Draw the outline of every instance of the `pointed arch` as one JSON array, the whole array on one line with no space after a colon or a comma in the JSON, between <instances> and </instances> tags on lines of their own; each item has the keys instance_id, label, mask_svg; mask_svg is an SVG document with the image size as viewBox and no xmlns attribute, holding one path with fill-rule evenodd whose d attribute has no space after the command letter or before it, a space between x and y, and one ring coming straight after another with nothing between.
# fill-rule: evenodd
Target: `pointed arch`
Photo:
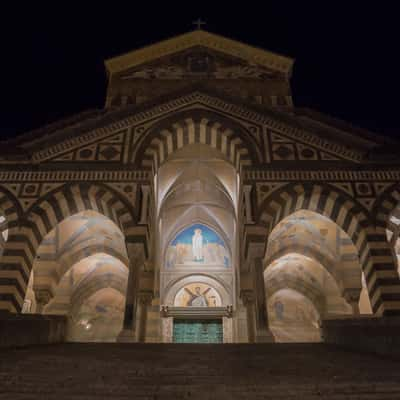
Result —
<instances>
[{"instance_id":1,"label":"pointed arch","mask_svg":"<svg viewBox=\"0 0 400 400\"><path fill-rule=\"evenodd\" d=\"M12 229L14 227L18 225L18 221L22 218L23 212L21 207L18 201L14 195L8 190L4 187L0 185L0 208L4 213L7 220L7 225L8 229Z\"/></svg>"},{"instance_id":2,"label":"pointed arch","mask_svg":"<svg viewBox=\"0 0 400 400\"><path fill-rule=\"evenodd\" d=\"M102 289L111 288L117 291L126 297L127 277L119 274L114 274L107 273L98 275L89 280L86 281L80 285L74 292L71 298L71 313L74 314L77 312L87 298Z\"/></svg>"},{"instance_id":3,"label":"pointed arch","mask_svg":"<svg viewBox=\"0 0 400 400\"><path fill-rule=\"evenodd\" d=\"M389 231L391 236L390 241L393 246L395 242L400 235L400 184L392 185L384 191L376 201L374 206L373 213L377 227L384 229ZM393 216L396 222L390 220ZM397 224L397 219L399 221Z\"/></svg>"},{"instance_id":4,"label":"pointed arch","mask_svg":"<svg viewBox=\"0 0 400 400\"><path fill-rule=\"evenodd\" d=\"M135 240L136 210L114 190L104 184L82 183L64 185L42 197L28 210L23 219L19 220L20 228L11 246L6 246L0 265L0 271L6 272L13 281L9 283L9 294L6 300L9 304L4 304L10 311L17 312L21 309L36 252L44 237L58 224L66 218L82 211L93 210L107 217L115 223L125 235L126 241Z\"/></svg>"},{"instance_id":5,"label":"pointed arch","mask_svg":"<svg viewBox=\"0 0 400 400\"><path fill-rule=\"evenodd\" d=\"M352 240L358 251L362 268L364 272L373 311L377 314L392 315L400 315L400 281L397 274L397 265L383 231L377 229L370 216L366 214L362 207L349 197L328 185L318 184L308 185L295 183L287 185L273 193L271 197L267 198L259 209L258 220L260 226L264 227L267 234L283 219L296 211L303 209L312 211L322 214L330 219L343 229Z\"/></svg>"},{"instance_id":6,"label":"pointed arch","mask_svg":"<svg viewBox=\"0 0 400 400\"><path fill-rule=\"evenodd\" d=\"M325 267L328 273L337 279L337 273L335 269L335 264L334 260L322 251L318 249L306 246L301 243L296 243L292 244L287 244L281 247L276 251L271 254L264 260L264 264L267 266L279 259L291 253L297 253L308 257L315 260Z\"/></svg>"},{"instance_id":7,"label":"pointed arch","mask_svg":"<svg viewBox=\"0 0 400 400\"><path fill-rule=\"evenodd\" d=\"M326 307L326 300L323 289L312 284L307 279L299 279L298 277L294 277L288 272L284 272L279 276L270 275L265 278L265 284L267 300L273 297L275 293L276 293L283 289L289 289L299 293L310 300L317 310L321 318L324 316Z\"/></svg>"},{"instance_id":8,"label":"pointed arch","mask_svg":"<svg viewBox=\"0 0 400 400\"><path fill-rule=\"evenodd\" d=\"M213 275L213 276L203 273L197 273L195 274L185 275L172 280L163 290L162 301L163 304L172 306L174 304L174 300L179 290L189 283L196 282L205 283L213 287L219 294L221 298L223 305L228 305L232 303L232 297L231 292L232 290L223 279L221 279L217 276Z\"/></svg>"},{"instance_id":9,"label":"pointed arch","mask_svg":"<svg viewBox=\"0 0 400 400\"><path fill-rule=\"evenodd\" d=\"M216 150L239 171L244 166L252 165L258 162L262 162L262 156L252 137L245 128L235 121L221 114L202 109L195 109L176 114L172 117L166 118L154 125L144 134L144 138L139 145L137 153L136 164L142 167L152 167L155 172L175 151L191 144L205 144Z\"/></svg>"},{"instance_id":10,"label":"pointed arch","mask_svg":"<svg viewBox=\"0 0 400 400\"><path fill-rule=\"evenodd\" d=\"M4 214L5 219L3 229L8 229L8 235L7 240L4 244L2 251L0 263L0 309L6 309L12 312L16 312L19 308L23 301L22 291L17 289L22 286L26 287L29 279L29 274L27 275L28 280L24 281L19 273L18 266L12 263L13 260L18 260L22 253L18 246L20 239L19 228L22 215L22 209L18 201L12 193L2 186L0 186L0 208ZM11 262L12 268L8 268Z\"/></svg>"},{"instance_id":11,"label":"pointed arch","mask_svg":"<svg viewBox=\"0 0 400 400\"><path fill-rule=\"evenodd\" d=\"M210 212L207 208L202 206L197 206L212 218L209 220L199 217L194 219L190 219L190 222L177 222L168 233L167 239L164 243L164 247L162 253L162 259L166 259L165 258L166 253L169 246L176 237L177 236L186 229L195 224L200 224L205 226L213 231L221 238L229 252L232 258L232 250L227 233L219 223L214 217L210 215ZM195 206L185 211L183 216L183 220L186 220L185 216L190 214L194 208L198 208Z\"/></svg>"}]
</instances>

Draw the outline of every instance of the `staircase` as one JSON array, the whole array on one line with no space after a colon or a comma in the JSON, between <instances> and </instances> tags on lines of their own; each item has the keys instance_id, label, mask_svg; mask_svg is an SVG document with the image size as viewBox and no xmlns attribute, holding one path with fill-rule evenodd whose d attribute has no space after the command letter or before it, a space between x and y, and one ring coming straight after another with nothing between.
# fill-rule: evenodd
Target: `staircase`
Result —
<instances>
[{"instance_id":1,"label":"staircase","mask_svg":"<svg viewBox=\"0 0 400 400\"><path fill-rule=\"evenodd\" d=\"M326 399L345 400L366 399L395 400L400 399L400 361L362 353L350 352L323 344L265 344L209 345L175 344L81 344L44 345L0 350L0 399L14 400L25 399L71 399L75 400L110 399L172 400L187 399L195 400L200 399L286 399Z\"/></svg>"}]
</instances>

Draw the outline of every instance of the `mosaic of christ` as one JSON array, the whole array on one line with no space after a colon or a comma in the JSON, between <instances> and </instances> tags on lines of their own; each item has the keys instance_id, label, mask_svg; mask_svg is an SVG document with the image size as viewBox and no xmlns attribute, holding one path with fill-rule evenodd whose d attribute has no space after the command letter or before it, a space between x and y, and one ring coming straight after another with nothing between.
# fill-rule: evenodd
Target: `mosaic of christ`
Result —
<instances>
[{"instance_id":1,"label":"mosaic of christ","mask_svg":"<svg viewBox=\"0 0 400 400\"><path fill-rule=\"evenodd\" d=\"M226 267L230 266L229 254L222 239L212 230L206 226L201 224L194 224L178 234L167 249L166 258L166 267L170 268L176 265L206 265Z\"/></svg>"}]
</instances>

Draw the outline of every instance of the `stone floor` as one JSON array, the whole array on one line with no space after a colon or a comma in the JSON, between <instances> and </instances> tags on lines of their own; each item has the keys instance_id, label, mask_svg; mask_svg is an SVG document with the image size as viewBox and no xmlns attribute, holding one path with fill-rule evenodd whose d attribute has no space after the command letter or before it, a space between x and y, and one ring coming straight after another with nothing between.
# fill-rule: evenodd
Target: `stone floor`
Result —
<instances>
[{"instance_id":1,"label":"stone floor","mask_svg":"<svg viewBox=\"0 0 400 400\"><path fill-rule=\"evenodd\" d=\"M248 345L134 344L63 344L37 346L1 350L0 362L0 399L85 399L139 399L143 400L180 399L333 399L337 400L374 399L400 399L400 362L392 359L341 350L324 344L270 344Z\"/></svg>"}]
</instances>

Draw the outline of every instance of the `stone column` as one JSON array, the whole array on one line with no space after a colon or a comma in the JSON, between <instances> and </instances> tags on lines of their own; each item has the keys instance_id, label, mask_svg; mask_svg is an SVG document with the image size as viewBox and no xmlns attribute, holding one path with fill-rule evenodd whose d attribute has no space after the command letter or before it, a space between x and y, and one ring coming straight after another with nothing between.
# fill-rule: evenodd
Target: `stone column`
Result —
<instances>
[{"instance_id":1,"label":"stone column","mask_svg":"<svg viewBox=\"0 0 400 400\"><path fill-rule=\"evenodd\" d=\"M151 292L145 291L147 292L143 292L139 293L138 299L140 307L140 317L138 331L138 341L144 343L146 340L146 331L148 311L148 307L151 305L153 297L153 293Z\"/></svg>"},{"instance_id":2,"label":"stone column","mask_svg":"<svg viewBox=\"0 0 400 400\"><path fill-rule=\"evenodd\" d=\"M53 296L52 295L50 291L45 289L37 289L33 292L35 293L36 307L35 313L38 314L42 314L45 306L49 303Z\"/></svg>"},{"instance_id":3,"label":"stone column","mask_svg":"<svg viewBox=\"0 0 400 400\"><path fill-rule=\"evenodd\" d=\"M147 218L149 202L150 187L147 185L142 185L141 187L142 193L141 212L139 224L147 224Z\"/></svg>"},{"instance_id":4,"label":"stone column","mask_svg":"<svg viewBox=\"0 0 400 400\"><path fill-rule=\"evenodd\" d=\"M136 323L137 301L137 296L139 285L139 269L143 264L145 260L142 244L134 243L127 244L128 255L130 260L128 280L124 315L123 328L117 339L118 342L136 342Z\"/></svg>"},{"instance_id":5,"label":"stone column","mask_svg":"<svg viewBox=\"0 0 400 400\"><path fill-rule=\"evenodd\" d=\"M173 317L170 317L162 316L161 322L162 326L162 342L165 343L172 343L173 341Z\"/></svg>"},{"instance_id":6,"label":"stone column","mask_svg":"<svg viewBox=\"0 0 400 400\"><path fill-rule=\"evenodd\" d=\"M123 328L119 335L117 339L118 342L136 342L136 317L137 301L136 297L137 287L137 279L136 275L135 266L131 262L129 270L125 307L123 324Z\"/></svg>"},{"instance_id":7,"label":"stone column","mask_svg":"<svg viewBox=\"0 0 400 400\"><path fill-rule=\"evenodd\" d=\"M269 328L269 324L268 317L266 296L264 284L264 277L263 273L264 271L263 264L261 258L255 258L254 261L253 272L255 292L256 327L255 340L257 342L274 342L274 338Z\"/></svg>"},{"instance_id":8,"label":"stone column","mask_svg":"<svg viewBox=\"0 0 400 400\"><path fill-rule=\"evenodd\" d=\"M233 343L233 321L232 316L225 316L222 318L223 326L223 343Z\"/></svg>"},{"instance_id":9,"label":"stone column","mask_svg":"<svg viewBox=\"0 0 400 400\"><path fill-rule=\"evenodd\" d=\"M351 305L353 311L353 315L355 316L359 316L360 314L359 308L359 304L361 289L357 288L358 289L344 289L343 296L347 302Z\"/></svg>"},{"instance_id":10,"label":"stone column","mask_svg":"<svg viewBox=\"0 0 400 400\"><path fill-rule=\"evenodd\" d=\"M246 224L250 224L254 223L253 219L252 218L251 196L252 185L245 185L243 187L244 197L246 216Z\"/></svg>"},{"instance_id":11,"label":"stone column","mask_svg":"<svg viewBox=\"0 0 400 400\"><path fill-rule=\"evenodd\" d=\"M254 293L252 290L244 290L241 292L241 296L244 306L246 307L247 321L247 325L248 339L249 343L254 343L255 341L255 321L254 308L255 304Z\"/></svg>"}]
</instances>

